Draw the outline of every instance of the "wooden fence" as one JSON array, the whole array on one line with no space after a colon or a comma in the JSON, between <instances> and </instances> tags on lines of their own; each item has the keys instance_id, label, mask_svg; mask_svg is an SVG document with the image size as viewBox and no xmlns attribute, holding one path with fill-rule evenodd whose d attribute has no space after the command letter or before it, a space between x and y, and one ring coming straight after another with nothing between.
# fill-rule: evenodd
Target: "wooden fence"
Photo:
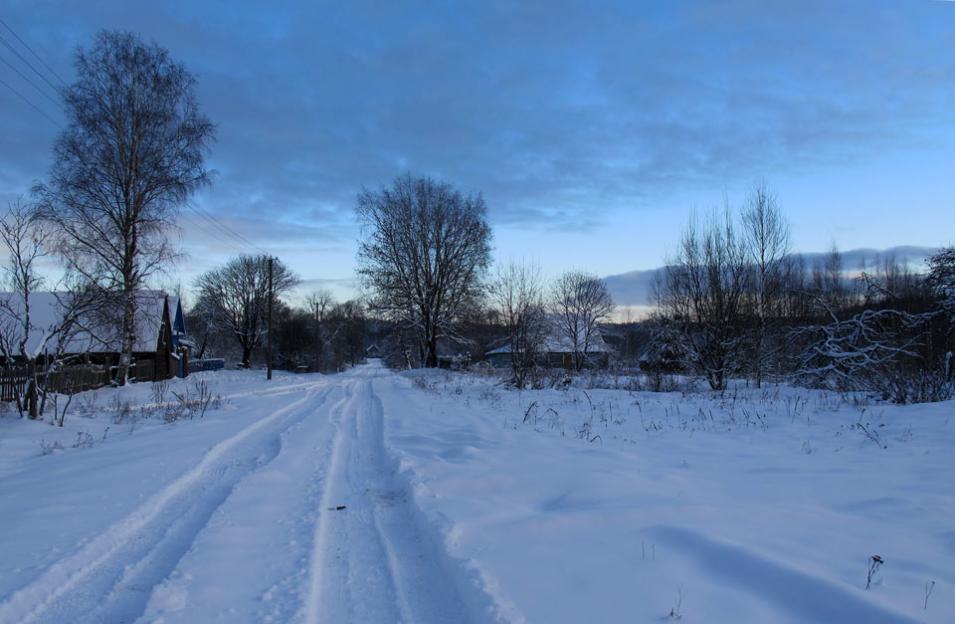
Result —
<instances>
[{"instance_id":1,"label":"wooden fence","mask_svg":"<svg viewBox=\"0 0 955 624\"><path fill-rule=\"evenodd\" d=\"M90 365L64 367L46 374L41 366L38 371L38 383L49 391L65 394L71 394L101 387L109 383L109 371L105 367ZM18 395L22 396L26 390L28 379L27 366L17 366L0 369L0 401L14 401Z\"/></svg>"},{"instance_id":2,"label":"wooden fence","mask_svg":"<svg viewBox=\"0 0 955 624\"><path fill-rule=\"evenodd\" d=\"M22 396L25 389L28 378L26 367L10 367L4 368L0 372L0 400L5 401L14 401L17 396Z\"/></svg>"}]
</instances>

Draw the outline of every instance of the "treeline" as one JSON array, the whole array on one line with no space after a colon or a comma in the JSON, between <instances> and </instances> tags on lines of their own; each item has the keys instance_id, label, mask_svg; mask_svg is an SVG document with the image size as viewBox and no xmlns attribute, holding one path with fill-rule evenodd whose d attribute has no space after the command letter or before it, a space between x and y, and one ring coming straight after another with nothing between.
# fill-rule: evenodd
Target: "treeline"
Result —
<instances>
[{"instance_id":1,"label":"treeline","mask_svg":"<svg viewBox=\"0 0 955 624\"><path fill-rule=\"evenodd\" d=\"M763 187L757 187L740 213L717 212L704 221L693 219L683 234L674 257L670 259L656 293L657 310L651 323L653 332L643 365L653 371L682 371L702 376L714 390L724 390L731 377L747 377L759 385L764 379L789 380L812 386L874 393L886 400L913 402L942 400L953 396L952 352L955 348L952 323L955 306L952 299L955 253L948 248L927 259L929 273L920 274L888 257L851 275L836 249L812 266L789 250L789 228L774 195Z\"/></svg>"},{"instance_id":2,"label":"treeline","mask_svg":"<svg viewBox=\"0 0 955 624\"><path fill-rule=\"evenodd\" d=\"M291 305L281 299L300 281L280 260L264 255L237 256L223 266L202 274L195 282L197 301L186 316L190 332L196 341L195 357L221 356L237 362L243 367L266 363L270 346L273 365L280 369L319 372L334 372L363 361L371 325L363 305L357 301L336 302L329 293L322 291L311 293L301 305ZM272 303L270 332L269 299Z\"/></svg>"}]
</instances>

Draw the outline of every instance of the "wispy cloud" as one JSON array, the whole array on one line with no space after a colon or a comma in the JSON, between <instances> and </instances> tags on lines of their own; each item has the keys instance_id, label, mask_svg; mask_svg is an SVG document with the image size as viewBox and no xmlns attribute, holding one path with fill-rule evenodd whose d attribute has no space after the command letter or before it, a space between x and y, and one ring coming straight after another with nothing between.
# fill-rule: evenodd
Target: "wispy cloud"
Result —
<instances>
[{"instance_id":1,"label":"wispy cloud","mask_svg":"<svg viewBox=\"0 0 955 624\"><path fill-rule=\"evenodd\" d=\"M340 267L350 264L357 228L351 209L361 186L375 187L408 170L431 174L486 196L494 224L532 231L597 231L626 214L651 210L661 197L679 190L706 188L716 192L727 181L841 165L891 150L931 143L955 120L955 10L945 3L833 2L767 3L741 0L713 5L679 1L660 4L568 2L542 5L487 2L462 5L356 3L268 5L249 3L129 3L116 0L70 7L44 2L13 4L5 16L61 74L70 77L69 51L103 26L130 29L162 44L198 74L202 107L217 122L219 139L211 159L218 180L195 201L259 245L297 252L312 249ZM5 98L2 107L17 114L0 116L0 196L21 193L47 170L55 127ZM184 212L185 241L194 248L229 246L202 231Z\"/></svg>"}]
</instances>

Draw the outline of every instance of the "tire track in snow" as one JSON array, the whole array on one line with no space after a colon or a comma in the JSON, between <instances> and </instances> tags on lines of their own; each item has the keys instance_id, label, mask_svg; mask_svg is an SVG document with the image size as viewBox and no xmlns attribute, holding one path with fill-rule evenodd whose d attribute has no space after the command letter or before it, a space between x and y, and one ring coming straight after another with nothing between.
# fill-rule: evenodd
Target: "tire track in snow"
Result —
<instances>
[{"instance_id":1,"label":"tire track in snow","mask_svg":"<svg viewBox=\"0 0 955 624\"><path fill-rule=\"evenodd\" d=\"M153 586L163 580L187 551L214 512L229 496L238 482L276 457L282 448L280 434L305 418L323 403L331 387L323 387L317 397L311 389L301 398L263 418L210 448L196 465L150 498L121 520L115 523L74 554L55 563L36 579L12 594L0 606L0 622L69 621L122 622L135 620L142 612Z\"/></svg>"},{"instance_id":2,"label":"tire track in snow","mask_svg":"<svg viewBox=\"0 0 955 624\"><path fill-rule=\"evenodd\" d=\"M384 447L383 408L373 389L372 379L359 379L351 398L342 409L314 540L311 573L303 619L308 624L351 621L386 622L467 622L474 619L491 620L488 598L472 588L464 589L459 580L465 576L450 559L415 507L407 484L397 475L395 462L389 459ZM346 505L344 510L332 510L340 505Z\"/></svg>"}]
</instances>

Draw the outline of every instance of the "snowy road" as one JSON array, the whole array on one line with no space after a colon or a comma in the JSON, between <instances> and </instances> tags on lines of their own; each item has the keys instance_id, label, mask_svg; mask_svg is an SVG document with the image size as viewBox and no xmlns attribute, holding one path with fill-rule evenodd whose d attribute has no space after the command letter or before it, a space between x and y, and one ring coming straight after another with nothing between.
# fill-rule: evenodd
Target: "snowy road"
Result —
<instances>
[{"instance_id":1,"label":"snowy road","mask_svg":"<svg viewBox=\"0 0 955 624\"><path fill-rule=\"evenodd\" d=\"M0 601L0 622L245 622L466 622L484 600L456 579L464 579L422 520L383 445L383 410L374 385L391 382L379 367L369 365L344 375L299 387L275 409L207 448L192 466L119 519Z\"/></svg>"}]
</instances>

